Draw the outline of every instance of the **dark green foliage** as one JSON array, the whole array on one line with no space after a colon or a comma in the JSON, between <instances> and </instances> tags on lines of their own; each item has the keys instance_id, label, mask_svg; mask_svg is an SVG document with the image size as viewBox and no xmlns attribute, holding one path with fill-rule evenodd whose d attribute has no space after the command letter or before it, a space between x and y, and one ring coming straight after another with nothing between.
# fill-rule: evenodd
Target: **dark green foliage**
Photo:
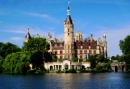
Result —
<instances>
[{"instance_id":1,"label":"dark green foliage","mask_svg":"<svg viewBox=\"0 0 130 89\"><path fill-rule=\"evenodd\" d=\"M41 51L37 51L31 54L31 62L33 66L33 68L39 68L41 64L42 66L43 62L43 52Z\"/></svg>"},{"instance_id":2,"label":"dark green foliage","mask_svg":"<svg viewBox=\"0 0 130 89\"><path fill-rule=\"evenodd\" d=\"M26 71L30 69L29 65L30 63L30 54L28 53L29 54L25 53L17 52L18 53L14 53L7 55L3 63L3 70L4 68L3 72L6 73L10 73L14 74L12 73L21 74L25 74L28 72Z\"/></svg>"},{"instance_id":3,"label":"dark green foliage","mask_svg":"<svg viewBox=\"0 0 130 89\"><path fill-rule=\"evenodd\" d=\"M127 37L123 40L120 40L120 45L119 43L120 49L121 49L123 54L128 55L130 55L130 35L126 36Z\"/></svg>"},{"instance_id":4,"label":"dark green foliage","mask_svg":"<svg viewBox=\"0 0 130 89\"><path fill-rule=\"evenodd\" d=\"M77 73L75 69L70 69L66 71L64 72L66 73Z\"/></svg>"},{"instance_id":5,"label":"dark green foliage","mask_svg":"<svg viewBox=\"0 0 130 89\"><path fill-rule=\"evenodd\" d=\"M125 36L127 37L123 39L125 40L120 40L120 45L119 43L120 49L121 49L123 54L120 59L120 61L125 61L127 65L127 70L130 70L130 66L129 68L130 62L130 35L127 35L129 36Z\"/></svg>"},{"instance_id":6,"label":"dark green foliage","mask_svg":"<svg viewBox=\"0 0 130 89\"><path fill-rule=\"evenodd\" d=\"M89 61L91 63L91 67L92 69L95 68L97 63L96 64L97 58L94 56L89 56L88 62Z\"/></svg>"},{"instance_id":7,"label":"dark green foliage","mask_svg":"<svg viewBox=\"0 0 130 89\"><path fill-rule=\"evenodd\" d=\"M3 71L3 67L2 67L4 59L0 56L0 73L4 72Z\"/></svg>"},{"instance_id":8,"label":"dark green foliage","mask_svg":"<svg viewBox=\"0 0 130 89\"><path fill-rule=\"evenodd\" d=\"M43 57L45 62L52 62L53 58L52 60L52 55L46 51L44 52L43 53Z\"/></svg>"},{"instance_id":9,"label":"dark green foliage","mask_svg":"<svg viewBox=\"0 0 130 89\"><path fill-rule=\"evenodd\" d=\"M78 62L79 59L77 58L73 58L72 61L74 62Z\"/></svg>"},{"instance_id":10,"label":"dark green foliage","mask_svg":"<svg viewBox=\"0 0 130 89\"><path fill-rule=\"evenodd\" d=\"M9 42L5 43L5 44L1 42L0 43L0 56L4 58L9 54L11 53L20 52L21 50L18 46Z\"/></svg>"},{"instance_id":11,"label":"dark green foliage","mask_svg":"<svg viewBox=\"0 0 130 89\"><path fill-rule=\"evenodd\" d=\"M31 40L30 38L28 42L24 42L24 45L22 49L24 51L28 51L32 52L40 50L41 52L41 50L44 51L49 49L49 43L46 42L46 39L42 38L31 38Z\"/></svg>"}]
</instances>

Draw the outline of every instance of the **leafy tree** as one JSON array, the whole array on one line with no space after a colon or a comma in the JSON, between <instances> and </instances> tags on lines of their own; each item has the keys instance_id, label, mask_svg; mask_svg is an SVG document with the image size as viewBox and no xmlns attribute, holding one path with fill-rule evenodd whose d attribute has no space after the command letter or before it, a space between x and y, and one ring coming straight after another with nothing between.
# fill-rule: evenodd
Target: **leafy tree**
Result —
<instances>
[{"instance_id":1,"label":"leafy tree","mask_svg":"<svg viewBox=\"0 0 130 89\"><path fill-rule=\"evenodd\" d=\"M125 40L120 40L120 41L119 45L121 50L122 50L124 61L128 64L130 64L130 35L127 35L129 36L125 36L127 37L123 39Z\"/></svg>"},{"instance_id":2,"label":"leafy tree","mask_svg":"<svg viewBox=\"0 0 130 89\"><path fill-rule=\"evenodd\" d=\"M32 52L31 58L31 62L33 66L33 68L39 68L43 63L43 52L41 51L37 51L33 53Z\"/></svg>"},{"instance_id":3,"label":"leafy tree","mask_svg":"<svg viewBox=\"0 0 130 89\"><path fill-rule=\"evenodd\" d=\"M120 40L120 45L119 43L120 49L121 49L123 54L128 55L130 55L130 35L126 36L127 37L123 40Z\"/></svg>"},{"instance_id":4,"label":"leafy tree","mask_svg":"<svg viewBox=\"0 0 130 89\"><path fill-rule=\"evenodd\" d=\"M35 38L32 38L27 41L29 42L25 42L22 48L23 51L26 52L30 52L31 54L31 63L33 64L33 68L39 69L42 64L43 64L43 61L49 62L47 61L52 61L52 57L50 53L47 52L47 50L49 50L50 45L49 44L46 40L46 39L38 37Z\"/></svg>"},{"instance_id":5,"label":"leafy tree","mask_svg":"<svg viewBox=\"0 0 130 89\"><path fill-rule=\"evenodd\" d=\"M1 42L0 43L0 57L1 55L4 59L8 54L16 52L20 52L21 50L18 46L9 42L5 43L5 44Z\"/></svg>"},{"instance_id":6,"label":"leafy tree","mask_svg":"<svg viewBox=\"0 0 130 89\"><path fill-rule=\"evenodd\" d=\"M3 70L3 67L2 67L4 59L0 56L0 74Z\"/></svg>"},{"instance_id":7,"label":"leafy tree","mask_svg":"<svg viewBox=\"0 0 130 89\"><path fill-rule=\"evenodd\" d=\"M27 53L15 52L17 53L12 53L6 56L6 57L3 63L3 72L6 73L10 73L14 74L13 73L21 74L25 74L28 72L26 71L30 69L30 67L29 66L31 58L30 59L30 55L31 54Z\"/></svg>"},{"instance_id":8,"label":"leafy tree","mask_svg":"<svg viewBox=\"0 0 130 89\"><path fill-rule=\"evenodd\" d=\"M46 39L42 38L37 38L39 37L35 38L32 38L27 41L29 42L24 42L24 45L22 49L24 50L22 51L31 51L29 52L40 51L38 50L42 51L49 50L49 46L50 46L48 42L46 42Z\"/></svg>"},{"instance_id":9,"label":"leafy tree","mask_svg":"<svg viewBox=\"0 0 130 89\"><path fill-rule=\"evenodd\" d=\"M97 58L94 56L89 56L89 58L88 59L91 64L91 67L92 69L95 68L97 63L96 64Z\"/></svg>"},{"instance_id":10,"label":"leafy tree","mask_svg":"<svg viewBox=\"0 0 130 89\"><path fill-rule=\"evenodd\" d=\"M79 59L77 58L72 58L73 63L74 62L78 62Z\"/></svg>"}]
</instances>

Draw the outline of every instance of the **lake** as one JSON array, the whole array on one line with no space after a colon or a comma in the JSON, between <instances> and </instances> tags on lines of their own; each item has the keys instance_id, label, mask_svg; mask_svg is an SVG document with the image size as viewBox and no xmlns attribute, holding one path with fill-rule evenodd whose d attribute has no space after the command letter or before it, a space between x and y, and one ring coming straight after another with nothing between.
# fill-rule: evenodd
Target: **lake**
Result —
<instances>
[{"instance_id":1,"label":"lake","mask_svg":"<svg viewBox=\"0 0 130 89\"><path fill-rule=\"evenodd\" d=\"M116 73L112 72L114 73L98 73L94 74L90 73L85 73L67 74L61 73L63 74L54 74L36 75L14 75L0 74L0 89L130 89L130 73Z\"/></svg>"}]
</instances>

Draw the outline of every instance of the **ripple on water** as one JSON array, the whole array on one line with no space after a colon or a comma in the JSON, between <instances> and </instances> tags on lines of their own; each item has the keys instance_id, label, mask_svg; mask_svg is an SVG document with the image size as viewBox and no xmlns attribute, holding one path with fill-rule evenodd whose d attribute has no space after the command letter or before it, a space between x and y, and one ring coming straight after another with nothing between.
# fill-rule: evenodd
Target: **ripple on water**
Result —
<instances>
[{"instance_id":1,"label":"ripple on water","mask_svg":"<svg viewBox=\"0 0 130 89\"><path fill-rule=\"evenodd\" d=\"M100 73L94 74L88 73L85 73L81 74L55 74L37 75L12 75L0 74L0 89L130 89L129 82L130 84L130 74L126 73Z\"/></svg>"}]
</instances>

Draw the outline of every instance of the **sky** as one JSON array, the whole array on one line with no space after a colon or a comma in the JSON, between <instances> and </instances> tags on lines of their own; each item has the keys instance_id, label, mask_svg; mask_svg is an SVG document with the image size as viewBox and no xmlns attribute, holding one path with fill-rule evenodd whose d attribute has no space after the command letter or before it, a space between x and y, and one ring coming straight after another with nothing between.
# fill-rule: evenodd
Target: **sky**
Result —
<instances>
[{"instance_id":1,"label":"sky","mask_svg":"<svg viewBox=\"0 0 130 89\"><path fill-rule=\"evenodd\" d=\"M24 46L23 45L24 38L27 32L28 27L30 29L30 33L33 37L34 36L38 34L42 37L47 37L49 31L51 33L53 38L65 39L63 38L64 30L64 20L66 19L67 13L68 2L70 2L70 11L71 9L70 15L74 22L74 33L75 35L78 30L79 27L81 33L83 34L83 39L89 37L91 33L92 35L93 33L93 37L96 41L100 37L103 41L103 34L106 34L107 40L108 57L119 55L123 54L122 53L119 47L119 41L124 39L127 35L130 35L130 0L0 0L0 42L7 43L5 42L10 42L19 46L20 47Z\"/></svg>"}]
</instances>

